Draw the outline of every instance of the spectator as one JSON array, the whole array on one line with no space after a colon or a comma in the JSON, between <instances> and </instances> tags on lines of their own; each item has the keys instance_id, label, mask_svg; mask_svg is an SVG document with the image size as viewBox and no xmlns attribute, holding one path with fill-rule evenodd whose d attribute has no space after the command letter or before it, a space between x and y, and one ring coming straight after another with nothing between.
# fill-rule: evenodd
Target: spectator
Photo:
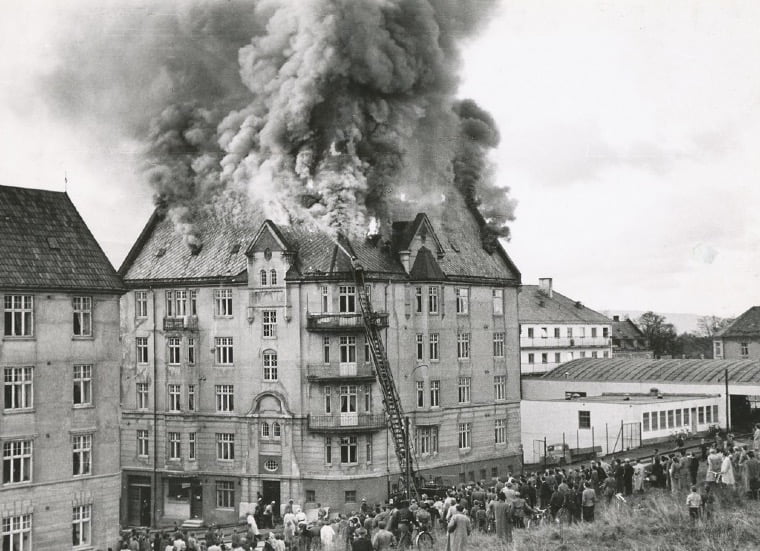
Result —
<instances>
[{"instance_id":1,"label":"spectator","mask_svg":"<svg viewBox=\"0 0 760 551\"><path fill-rule=\"evenodd\" d=\"M467 516L463 514L464 507L459 503L456 507L456 511L449 522L447 527L448 537L448 551L465 551L467 540L471 532L471 525L470 520Z\"/></svg>"},{"instance_id":2,"label":"spectator","mask_svg":"<svg viewBox=\"0 0 760 551\"><path fill-rule=\"evenodd\" d=\"M372 540L372 544L375 551L387 551L393 546L395 546L395 538L391 532L386 529L386 524L380 521L378 530L375 534Z\"/></svg>"},{"instance_id":3,"label":"spectator","mask_svg":"<svg viewBox=\"0 0 760 551\"><path fill-rule=\"evenodd\" d=\"M583 521L588 522L594 522L594 513L596 502L596 493L592 487L590 482L585 482L585 488L582 493L582 513Z\"/></svg>"},{"instance_id":4,"label":"spectator","mask_svg":"<svg viewBox=\"0 0 760 551\"><path fill-rule=\"evenodd\" d=\"M692 485L691 489L691 493L688 494L686 501L687 506L689 510L689 514L691 519L695 522L699 519L700 515L700 511L702 503L702 499L701 495L697 491L697 487Z\"/></svg>"},{"instance_id":5,"label":"spectator","mask_svg":"<svg viewBox=\"0 0 760 551\"><path fill-rule=\"evenodd\" d=\"M720 471L720 480L724 485L732 487L735 485L735 480L733 466L731 459L731 455L728 449L725 449L723 453L724 456L721 464Z\"/></svg>"},{"instance_id":6,"label":"spectator","mask_svg":"<svg viewBox=\"0 0 760 551\"><path fill-rule=\"evenodd\" d=\"M748 480L749 494L752 499L757 499L758 490L760 489L760 464L754 451L748 451L748 458L745 464L745 474Z\"/></svg>"}]
</instances>

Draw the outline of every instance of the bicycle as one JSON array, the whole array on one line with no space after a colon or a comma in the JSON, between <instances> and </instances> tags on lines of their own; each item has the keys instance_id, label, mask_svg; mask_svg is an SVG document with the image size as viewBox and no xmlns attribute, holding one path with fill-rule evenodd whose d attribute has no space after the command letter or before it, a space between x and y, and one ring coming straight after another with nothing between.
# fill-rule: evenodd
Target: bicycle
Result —
<instances>
[{"instance_id":1,"label":"bicycle","mask_svg":"<svg viewBox=\"0 0 760 551\"><path fill-rule=\"evenodd\" d=\"M527 520L525 526L526 529L537 528L549 522L549 516L548 509L541 509L536 507L534 512L530 516Z\"/></svg>"},{"instance_id":2,"label":"bicycle","mask_svg":"<svg viewBox=\"0 0 760 551\"><path fill-rule=\"evenodd\" d=\"M417 531L414 541L415 548L420 550L427 551L432 551L434 544L434 540L432 534L425 529L423 527Z\"/></svg>"}]
</instances>

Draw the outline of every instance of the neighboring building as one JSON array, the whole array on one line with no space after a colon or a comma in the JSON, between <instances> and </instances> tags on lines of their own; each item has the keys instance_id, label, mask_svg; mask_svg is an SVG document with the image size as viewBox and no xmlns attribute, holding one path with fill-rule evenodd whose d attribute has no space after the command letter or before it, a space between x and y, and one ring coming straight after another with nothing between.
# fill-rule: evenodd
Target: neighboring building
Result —
<instances>
[{"instance_id":1,"label":"neighboring building","mask_svg":"<svg viewBox=\"0 0 760 551\"><path fill-rule=\"evenodd\" d=\"M245 223L202 218L195 221L204 245L190 250L167 219L154 214L120 270L130 291L123 299L125 361L122 373L122 462L123 467L122 524L168 523L194 517L207 523L236 522L260 493L265 501L283 503L291 498L309 508L320 502L338 511L357 509L363 497L371 503L384 501L400 475L364 333L349 256L322 232L255 219ZM481 247L477 224L462 208L455 225L432 223L425 214L394 224L392 237L340 242L343 248L357 257L367 273L368 290L384 334L385 346L404 408L411 421L418 469L424 477L452 481L491 478L519 466L519 358L517 297L520 275L502 248L490 255Z\"/></svg>"},{"instance_id":2,"label":"neighboring building","mask_svg":"<svg viewBox=\"0 0 760 551\"><path fill-rule=\"evenodd\" d=\"M618 315L614 315L612 319L612 349L613 357L620 358L636 358L649 359L653 358L653 352L649 347L648 340L644 334L633 321L626 317L623 321Z\"/></svg>"},{"instance_id":3,"label":"neighboring building","mask_svg":"<svg viewBox=\"0 0 760 551\"><path fill-rule=\"evenodd\" d=\"M551 278L540 278L538 286L524 285L519 292L519 308L521 363L521 371L524 376L545 373L566 362L580 358L610 358L612 354L611 339L611 320L603 315L584 306L581 302L573 300L553 290Z\"/></svg>"},{"instance_id":4,"label":"neighboring building","mask_svg":"<svg viewBox=\"0 0 760 551\"><path fill-rule=\"evenodd\" d=\"M538 400L524 400L521 404L522 424L522 436L526 464L543 462L543 445L529 445L534 442L542 443L546 439L548 453L550 448L561 451L563 443L568 451L579 450L604 455L621 452L662 440L672 440L675 432L681 431L695 433L707 430L711 424L722 424L719 415L720 395L676 394L663 395L655 390L645 394L627 393L607 393L585 396L580 392L568 393L567 397Z\"/></svg>"},{"instance_id":5,"label":"neighboring building","mask_svg":"<svg viewBox=\"0 0 760 551\"><path fill-rule=\"evenodd\" d=\"M0 294L3 298L2 339L0 343L0 368L3 372L2 407L0 411L0 441L3 465L0 489L0 523L3 550L105 549L114 545L118 536L120 475L119 466L119 297L123 290L122 283L66 193L0 186Z\"/></svg>"},{"instance_id":6,"label":"neighboring building","mask_svg":"<svg viewBox=\"0 0 760 551\"><path fill-rule=\"evenodd\" d=\"M733 430L750 430L753 423L760 420L760 362L756 360L674 359L637 359L616 358L609 360L577 360L563 365L539 378L525 378L522 382L523 400L546 400L563 399L569 396L599 396L606 393L646 394L655 389L662 395L692 394L721 395L717 418L706 413L704 422L708 425L718 423L724 428L727 420ZM728 386L730 412L727 416L726 386ZM523 422L527 422L527 417L523 415Z\"/></svg>"},{"instance_id":7,"label":"neighboring building","mask_svg":"<svg viewBox=\"0 0 760 551\"><path fill-rule=\"evenodd\" d=\"M727 327L718 333L713 339L713 351L715 359L760 359L760 306L753 306Z\"/></svg>"}]
</instances>

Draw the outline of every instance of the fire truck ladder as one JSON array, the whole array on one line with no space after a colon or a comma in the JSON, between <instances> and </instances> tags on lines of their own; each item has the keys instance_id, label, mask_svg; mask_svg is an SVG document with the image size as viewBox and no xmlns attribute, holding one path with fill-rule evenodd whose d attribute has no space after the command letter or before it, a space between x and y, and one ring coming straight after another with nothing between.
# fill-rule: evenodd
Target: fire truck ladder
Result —
<instances>
[{"instance_id":1,"label":"fire truck ladder","mask_svg":"<svg viewBox=\"0 0 760 551\"><path fill-rule=\"evenodd\" d=\"M402 472L408 482L406 489L408 497L418 497L413 455L408 438L408 432L405 427L405 418L398 390L394 382L391 370L377 324L378 316L373 312L366 289L363 268L352 258L357 293L361 310L365 331L376 373L383 395L385 408L397 458Z\"/></svg>"}]
</instances>

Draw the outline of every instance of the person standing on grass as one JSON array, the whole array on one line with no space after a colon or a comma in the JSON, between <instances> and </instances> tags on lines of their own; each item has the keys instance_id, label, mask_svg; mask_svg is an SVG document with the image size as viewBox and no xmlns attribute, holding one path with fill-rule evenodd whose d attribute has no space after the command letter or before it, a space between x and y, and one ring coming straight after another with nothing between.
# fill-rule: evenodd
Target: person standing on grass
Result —
<instances>
[{"instance_id":1,"label":"person standing on grass","mask_svg":"<svg viewBox=\"0 0 760 551\"><path fill-rule=\"evenodd\" d=\"M624 483L625 495L628 496L632 495L633 491L633 484L634 468L631 464L630 459L626 459L623 469L624 469L623 480L624 478Z\"/></svg>"},{"instance_id":2,"label":"person standing on grass","mask_svg":"<svg viewBox=\"0 0 760 551\"><path fill-rule=\"evenodd\" d=\"M705 480L706 484L715 484L719 479L723 461L723 456L717 452L716 448L711 448L708 456L707 457L707 470Z\"/></svg>"},{"instance_id":3,"label":"person standing on grass","mask_svg":"<svg viewBox=\"0 0 760 551\"><path fill-rule=\"evenodd\" d=\"M689 467L690 485L697 485L697 479L700 460L690 451L688 455L689 459Z\"/></svg>"},{"instance_id":4,"label":"person standing on grass","mask_svg":"<svg viewBox=\"0 0 760 551\"><path fill-rule=\"evenodd\" d=\"M735 487L735 479L731 455L727 448L723 453L724 456L722 462L720 472L720 480L725 486Z\"/></svg>"},{"instance_id":5,"label":"person standing on grass","mask_svg":"<svg viewBox=\"0 0 760 551\"><path fill-rule=\"evenodd\" d=\"M448 551L465 551L468 538L472 530L470 520L463 512L464 508L461 504L456 504L456 511L449 522L447 527L448 537L448 543L447 547Z\"/></svg>"},{"instance_id":6,"label":"person standing on grass","mask_svg":"<svg viewBox=\"0 0 760 551\"><path fill-rule=\"evenodd\" d=\"M509 517L509 507L506 503L503 493L498 494L498 500L494 505L493 509L494 513L495 527L497 538L502 541L508 543L512 541L512 529L511 520Z\"/></svg>"},{"instance_id":7,"label":"person standing on grass","mask_svg":"<svg viewBox=\"0 0 760 551\"><path fill-rule=\"evenodd\" d=\"M757 499L758 488L760 490L760 464L754 451L748 451L748 458L744 465L749 491L749 496L753 499Z\"/></svg>"},{"instance_id":8,"label":"person standing on grass","mask_svg":"<svg viewBox=\"0 0 760 551\"><path fill-rule=\"evenodd\" d=\"M643 487L645 476L645 467L641 460L637 458L636 463L633 467L634 472L633 477L633 490L638 493L643 492Z\"/></svg>"},{"instance_id":9,"label":"person standing on grass","mask_svg":"<svg viewBox=\"0 0 760 551\"><path fill-rule=\"evenodd\" d=\"M686 504L689 510L689 514L692 521L696 522L700 516L700 511L702 504L702 500L701 495L697 491L697 487L692 485L691 491L688 495L686 500Z\"/></svg>"},{"instance_id":10,"label":"person standing on grass","mask_svg":"<svg viewBox=\"0 0 760 551\"><path fill-rule=\"evenodd\" d=\"M753 449L756 456L760 453L760 423L756 423L754 427L753 438Z\"/></svg>"},{"instance_id":11,"label":"person standing on grass","mask_svg":"<svg viewBox=\"0 0 760 551\"><path fill-rule=\"evenodd\" d=\"M585 487L582 493L581 503L582 507L582 517L584 522L594 522L594 512L597 498L596 493L590 482L586 482Z\"/></svg>"},{"instance_id":12,"label":"person standing on grass","mask_svg":"<svg viewBox=\"0 0 760 551\"><path fill-rule=\"evenodd\" d=\"M671 460L669 471L671 492L674 493L679 492L681 488L680 484L681 478L681 465L678 457L674 456Z\"/></svg>"}]
</instances>

